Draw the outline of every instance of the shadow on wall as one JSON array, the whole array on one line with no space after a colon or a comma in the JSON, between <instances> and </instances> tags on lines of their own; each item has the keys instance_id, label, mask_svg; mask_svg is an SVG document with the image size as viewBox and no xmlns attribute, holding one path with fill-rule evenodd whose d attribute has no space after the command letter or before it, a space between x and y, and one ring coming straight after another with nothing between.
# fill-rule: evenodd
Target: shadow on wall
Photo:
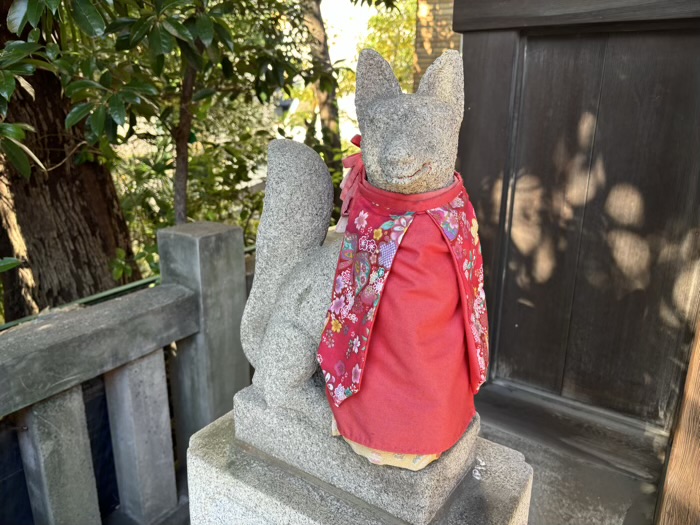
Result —
<instances>
[{"instance_id":1,"label":"shadow on wall","mask_svg":"<svg viewBox=\"0 0 700 525\"><path fill-rule=\"evenodd\" d=\"M597 123L593 112L583 112L574 131L553 143L550 157L541 160L539 166L520 166L511 189L510 237L505 262L505 280L500 299L503 304L501 348L496 366L498 376L529 382L565 396L611 408L663 425L673 404L663 402L668 395L641 394L640 390L672 388L674 401L683 381L664 383L654 376L683 377L700 307L700 223L697 211L697 188L690 182L690 194L674 204L661 175L658 180L638 179L635 174L618 173L612 178L606 171L605 158L595 143ZM561 369L557 380L528 377L523 360L532 345L551 345L550 349L537 355L551 355ZM619 379L625 383L615 395L629 390L632 400L648 400L651 405L635 410L613 400L597 398L591 387L625 369ZM486 225L497 225L503 187L500 180L487 189L492 198L481 201L479 213ZM586 358L590 344L603 344L610 350L604 361ZM675 373L658 371L657 365L676 368ZM626 367L636 360L646 366ZM540 172L547 172L547 180L543 182ZM591 335L601 330L609 332L603 335Z\"/></svg>"}]
</instances>

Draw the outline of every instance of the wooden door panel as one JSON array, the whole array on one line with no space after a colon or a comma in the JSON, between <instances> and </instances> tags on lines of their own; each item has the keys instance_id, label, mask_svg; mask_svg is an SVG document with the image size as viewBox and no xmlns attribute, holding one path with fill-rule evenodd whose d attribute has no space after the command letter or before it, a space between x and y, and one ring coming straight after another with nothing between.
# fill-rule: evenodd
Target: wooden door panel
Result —
<instances>
[{"instance_id":1,"label":"wooden door panel","mask_svg":"<svg viewBox=\"0 0 700 525\"><path fill-rule=\"evenodd\" d=\"M685 369L700 288L700 33L672 32L611 33L607 46L578 267L576 271L575 288L563 386L563 395L641 418L654 423L669 422Z\"/></svg>"},{"instance_id":2,"label":"wooden door panel","mask_svg":"<svg viewBox=\"0 0 700 525\"><path fill-rule=\"evenodd\" d=\"M485 271L485 287L489 306L495 305L494 288L494 279L500 233L501 198L510 138L511 108L511 87L514 63L519 37L516 31L498 31L485 33L472 33L463 35L462 45L465 80L465 109L459 143L458 170L462 175L472 203L479 219L480 238ZM490 320L495 318L492 314Z\"/></svg>"},{"instance_id":3,"label":"wooden door panel","mask_svg":"<svg viewBox=\"0 0 700 525\"><path fill-rule=\"evenodd\" d=\"M514 180L510 240L507 253L496 373L500 377L523 382L559 394L561 389L582 219L586 200L606 41L606 34L528 38L525 50L519 115L516 133L517 144L513 166Z\"/></svg>"}]
</instances>

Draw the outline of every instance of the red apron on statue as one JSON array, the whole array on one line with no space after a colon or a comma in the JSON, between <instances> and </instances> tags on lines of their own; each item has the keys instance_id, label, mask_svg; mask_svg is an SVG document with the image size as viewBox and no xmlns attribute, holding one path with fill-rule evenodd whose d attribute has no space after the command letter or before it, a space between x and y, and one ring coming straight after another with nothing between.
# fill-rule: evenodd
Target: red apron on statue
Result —
<instances>
[{"instance_id":1,"label":"red apron on statue","mask_svg":"<svg viewBox=\"0 0 700 525\"><path fill-rule=\"evenodd\" d=\"M488 362L488 325L483 280L483 266L475 214L459 174L450 187L435 192L407 195L380 190L367 182L361 157L358 153L345 161L352 170L343 189L347 222L337 266L331 302L317 357L327 385L326 392L341 435L347 439L373 449L406 454L439 454L452 447L463 434L475 413L473 397L486 378Z\"/></svg>"}]
</instances>

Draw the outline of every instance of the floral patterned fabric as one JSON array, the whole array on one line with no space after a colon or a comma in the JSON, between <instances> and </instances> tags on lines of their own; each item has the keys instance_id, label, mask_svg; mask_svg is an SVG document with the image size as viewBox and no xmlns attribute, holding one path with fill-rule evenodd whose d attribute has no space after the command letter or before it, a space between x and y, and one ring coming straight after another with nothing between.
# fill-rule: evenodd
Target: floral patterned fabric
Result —
<instances>
[{"instance_id":1,"label":"floral patterned fabric","mask_svg":"<svg viewBox=\"0 0 700 525\"><path fill-rule=\"evenodd\" d=\"M375 319L385 287L390 285L391 268L395 258L401 256L401 242L412 223L416 212L410 209L400 210L388 208L361 196L356 196L351 207L338 261L330 306L317 357L325 379L328 397L336 407L360 391ZM452 190L448 193L450 200L426 211L449 246L459 278L467 343L470 385L475 394L486 379L488 363L488 324L483 283L483 266L476 217L460 179L457 197Z\"/></svg>"},{"instance_id":2,"label":"floral patterned fabric","mask_svg":"<svg viewBox=\"0 0 700 525\"><path fill-rule=\"evenodd\" d=\"M453 255L463 289L464 299L462 304L468 306L465 310L465 325L468 335L468 348L471 384L475 395L487 378L488 360L488 323L484 285L483 261L478 233L478 225L474 210L465 192L443 207L432 209L427 212L441 229Z\"/></svg>"},{"instance_id":3,"label":"floral patterned fabric","mask_svg":"<svg viewBox=\"0 0 700 525\"><path fill-rule=\"evenodd\" d=\"M389 276L393 260L403 237L412 222L413 214L393 215L382 213L369 213L375 211L354 208L358 211L348 225L343 239L335 277L331 303L317 358L323 370L325 380L336 406L359 391L375 314L380 302L382 290Z\"/></svg>"}]
</instances>

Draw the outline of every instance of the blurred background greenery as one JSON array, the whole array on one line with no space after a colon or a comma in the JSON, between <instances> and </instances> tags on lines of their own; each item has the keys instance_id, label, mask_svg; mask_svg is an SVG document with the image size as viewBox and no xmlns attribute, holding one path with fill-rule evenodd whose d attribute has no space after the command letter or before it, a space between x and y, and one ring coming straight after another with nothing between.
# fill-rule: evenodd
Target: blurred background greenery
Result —
<instances>
[{"instance_id":1,"label":"blurred background greenery","mask_svg":"<svg viewBox=\"0 0 700 525\"><path fill-rule=\"evenodd\" d=\"M300 140L317 150L331 170L336 186L342 178L342 159L353 147L349 141L358 130L354 114L354 68L360 48L373 47L391 62L404 90L411 91L415 69L416 0L334 0L323 4L318 0L233 0L214 2L203 0L0 0L0 91L0 258L13 258L1 269L4 320L13 320L158 273L156 230L175 224L203 220L241 225L247 245L253 246L264 195L267 144L276 137Z\"/></svg>"}]
</instances>

